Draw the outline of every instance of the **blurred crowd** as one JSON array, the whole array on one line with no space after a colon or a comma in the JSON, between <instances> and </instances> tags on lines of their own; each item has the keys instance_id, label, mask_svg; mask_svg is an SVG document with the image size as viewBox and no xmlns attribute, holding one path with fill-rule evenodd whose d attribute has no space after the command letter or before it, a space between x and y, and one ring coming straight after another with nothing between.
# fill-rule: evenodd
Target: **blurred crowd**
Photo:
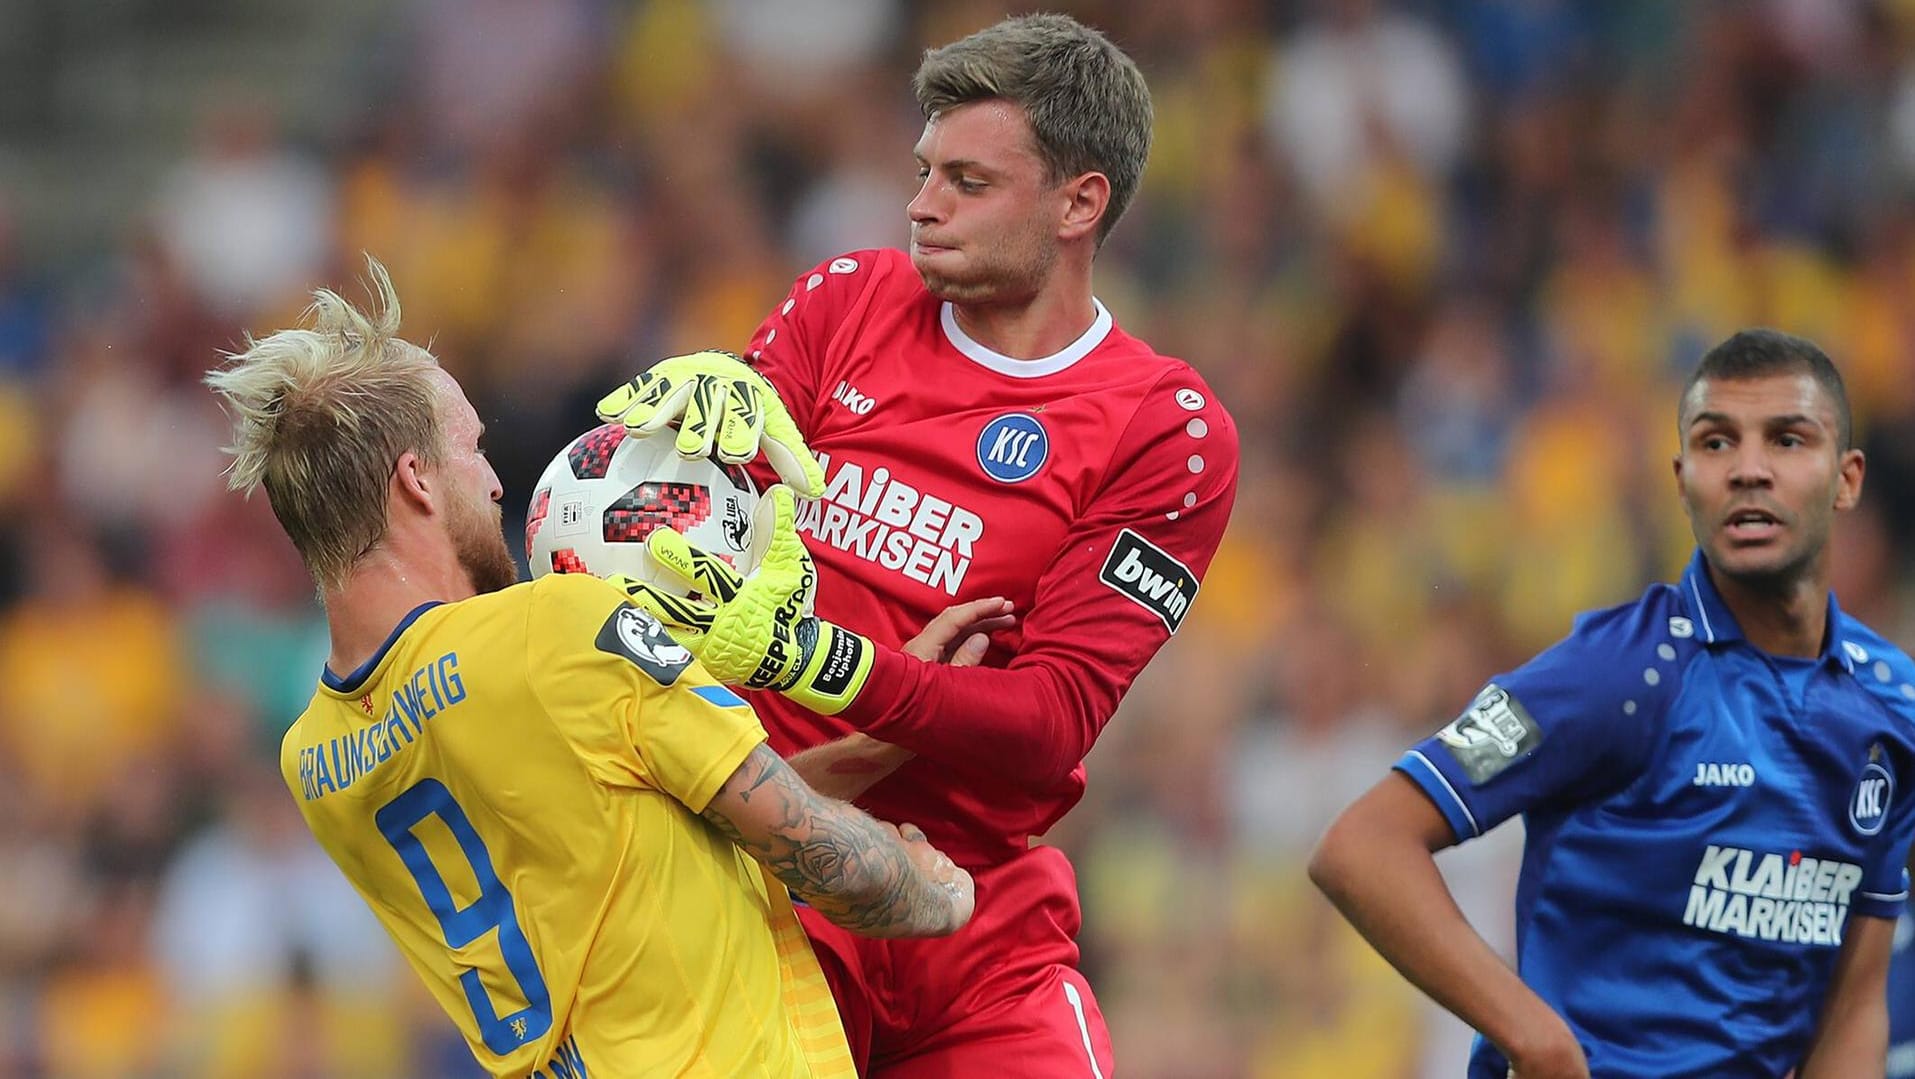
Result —
<instances>
[{"instance_id":1,"label":"blurred crowd","mask_svg":"<svg viewBox=\"0 0 1915 1079\"><path fill-rule=\"evenodd\" d=\"M1098 260L1098 294L1126 329L1197 366L1241 423L1243 470L1236 515L1189 623L1144 675L1092 756L1089 797L1048 839L1074 855L1086 902L1085 957L1128 1077L1398 1077L1458 1074L1468 1035L1434 1014L1336 920L1300 871L1320 828L1413 741L1460 710L1481 682L1564 633L1575 610L1623 601L1678 569L1691 543L1670 479L1676 386L1703 349L1739 326L1770 324L1817 340L1846 372L1870 469L1863 507L1837 528L1841 603L1902 643L1915 639L1915 190L1915 2L1611 0L1057 0L1133 52L1156 95L1156 144L1140 197ZM845 249L904 243L918 116L907 85L919 53L1007 13L979 0L413 0L368 39L324 138L247 99L221 103L128 218L111 253L78 268L22 258L0 213L0 1077L456 1077L475 1069L353 894L308 840L275 770L278 737L309 696L326 644L311 586L264 505L223 491L224 420L197 379L226 349L295 320L314 284L351 288L366 251L386 262L405 304L405 327L461 378L485 422L515 535L532 482L607 389L658 357L712 345L739 347L798 272ZM1516 836L1500 835L1443 856L1459 897L1488 937L1506 947Z\"/></svg>"}]
</instances>

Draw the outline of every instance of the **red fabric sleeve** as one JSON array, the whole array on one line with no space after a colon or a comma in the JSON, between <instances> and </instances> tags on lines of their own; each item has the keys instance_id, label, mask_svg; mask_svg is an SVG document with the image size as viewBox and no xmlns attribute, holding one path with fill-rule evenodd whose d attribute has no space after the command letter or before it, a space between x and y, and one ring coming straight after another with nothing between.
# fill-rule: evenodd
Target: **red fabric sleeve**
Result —
<instances>
[{"instance_id":1,"label":"red fabric sleeve","mask_svg":"<svg viewBox=\"0 0 1915 1079\"><path fill-rule=\"evenodd\" d=\"M786 298L766 317L754 333L742 356L772 384L802 432L811 433L827 389L822 384L828 346L865 295L882 281L889 268L882 251L858 251L835 257L798 276Z\"/></svg>"},{"instance_id":2,"label":"red fabric sleeve","mask_svg":"<svg viewBox=\"0 0 1915 1079\"><path fill-rule=\"evenodd\" d=\"M1187 605L1218 546L1234 501L1239 468L1236 425L1193 372L1181 367L1152 388L1118 442L1101 488L1040 576L1018 654L1005 669L957 668L924 662L880 646L868 684L844 716L871 735L929 758L1047 788L1066 779L1082 760L1138 673L1169 637Z\"/></svg>"}]
</instances>

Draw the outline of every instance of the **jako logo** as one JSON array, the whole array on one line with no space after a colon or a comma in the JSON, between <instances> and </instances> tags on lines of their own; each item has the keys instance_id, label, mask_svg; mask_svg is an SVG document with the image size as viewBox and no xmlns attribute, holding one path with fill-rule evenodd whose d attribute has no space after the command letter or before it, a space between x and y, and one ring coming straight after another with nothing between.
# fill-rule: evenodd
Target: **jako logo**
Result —
<instances>
[{"instance_id":1,"label":"jako logo","mask_svg":"<svg viewBox=\"0 0 1915 1079\"><path fill-rule=\"evenodd\" d=\"M847 381L840 381L831 396L833 400L843 405L851 412L860 416L869 414L876 405L875 399L865 395Z\"/></svg>"},{"instance_id":2,"label":"jako logo","mask_svg":"<svg viewBox=\"0 0 1915 1079\"><path fill-rule=\"evenodd\" d=\"M1877 759L1871 759L1864 769L1850 800L1849 815L1852 826L1862 835L1869 836L1877 834L1883 826L1893 793L1893 778L1887 768ZM1879 757L1880 746L1871 748L1871 758Z\"/></svg>"},{"instance_id":3,"label":"jako logo","mask_svg":"<svg viewBox=\"0 0 1915 1079\"><path fill-rule=\"evenodd\" d=\"M977 442L977 454L980 465L991 478L1004 483L1019 483L1036 474L1048 458L1048 438L1045 430L1035 417L1025 413L1012 413L995 418L985 425Z\"/></svg>"},{"instance_id":4,"label":"jako logo","mask_svg":"<svg viewBox=\"0 0 1915 1079\"><path fill-rule=\"evenodd\" d=\"M1756 780L1754 767L1747 763L1732 763L1698 762L1692 785L1702 787L1752 787Z\"/></svg>"}]
</instances>

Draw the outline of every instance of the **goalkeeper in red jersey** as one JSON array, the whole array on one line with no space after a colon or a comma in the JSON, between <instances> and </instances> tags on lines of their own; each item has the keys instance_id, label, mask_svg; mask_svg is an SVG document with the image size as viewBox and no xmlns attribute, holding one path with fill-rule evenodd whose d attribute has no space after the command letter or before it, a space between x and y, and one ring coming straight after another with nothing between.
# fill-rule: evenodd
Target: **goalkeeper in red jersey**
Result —
<instances>
[{"instance_id":1,"label":"goalkeeper in red jersey","mask_svg":"<svg viewBox=\"0 0 1915 1079\"><path fill-rule=\"evenodd\" d=\"M966 930L940 941L863 941L803 911L864 1074L892 1078L966 1075L1105 1076L1114 1068L1110 1036L1078 964L1079 906L1072 867L1057 849L1031 845L1078 801L1085 787L1084 757L1137 674L1184 620L1223 532L1235 493L1239 453L1234 423L1195 371L1123 332L1092 290L1093 258L1135 193L1148 153L1152 115L1148 90L1135 64L1101 34L1061 15L1015 17L926 55L913 83L927 122L914 151L923 185L909 205L911 251L853 251L803 273L739 358L711 352L665 360L600 402L600 413L649 436L676 422L679 450L743 462L761 451L805 503L774 487L775 528L799 530L816 557L816 582L761 572L745 578L664 530L650 540L654 554L699 586L693 601L627 583L635 599L665 619L717 677L749 687L775 745L807 777L883 816L914 821L977 880L977 914ZM977 667L918 662L900 647L945 608L995 633ZM971 632L956 639L974 650L987 642Z\"/></svg>"}]
</instances>

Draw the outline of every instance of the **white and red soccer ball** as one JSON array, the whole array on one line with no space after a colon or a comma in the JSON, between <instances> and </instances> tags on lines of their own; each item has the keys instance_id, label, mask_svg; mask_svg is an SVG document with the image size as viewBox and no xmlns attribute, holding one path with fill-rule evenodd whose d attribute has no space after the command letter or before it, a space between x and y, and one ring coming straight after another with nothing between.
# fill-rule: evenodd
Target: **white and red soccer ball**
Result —
<instances>
[{"instance_id":1,"label":"white and red soccer ball","mask_svg":"<svg viewBox=\"0 0 1915 1079\"><path fill-rule=\"evenodd\" d=\"M645 438L630 435L621 423L601 425L578 437L550 462L534 489L526 523L526 555L534 579L550 572L590 573L599 576L624 574L683 593L685 589L676 579L664 575L645 549L645 538L658 527L669 526L684 534L692 544L734 563L744 572L743 557L750 548L752 520L759 494L743 468L706 459L685 460L674 448L672 431Z\"/></svg>"}]
</instances>

